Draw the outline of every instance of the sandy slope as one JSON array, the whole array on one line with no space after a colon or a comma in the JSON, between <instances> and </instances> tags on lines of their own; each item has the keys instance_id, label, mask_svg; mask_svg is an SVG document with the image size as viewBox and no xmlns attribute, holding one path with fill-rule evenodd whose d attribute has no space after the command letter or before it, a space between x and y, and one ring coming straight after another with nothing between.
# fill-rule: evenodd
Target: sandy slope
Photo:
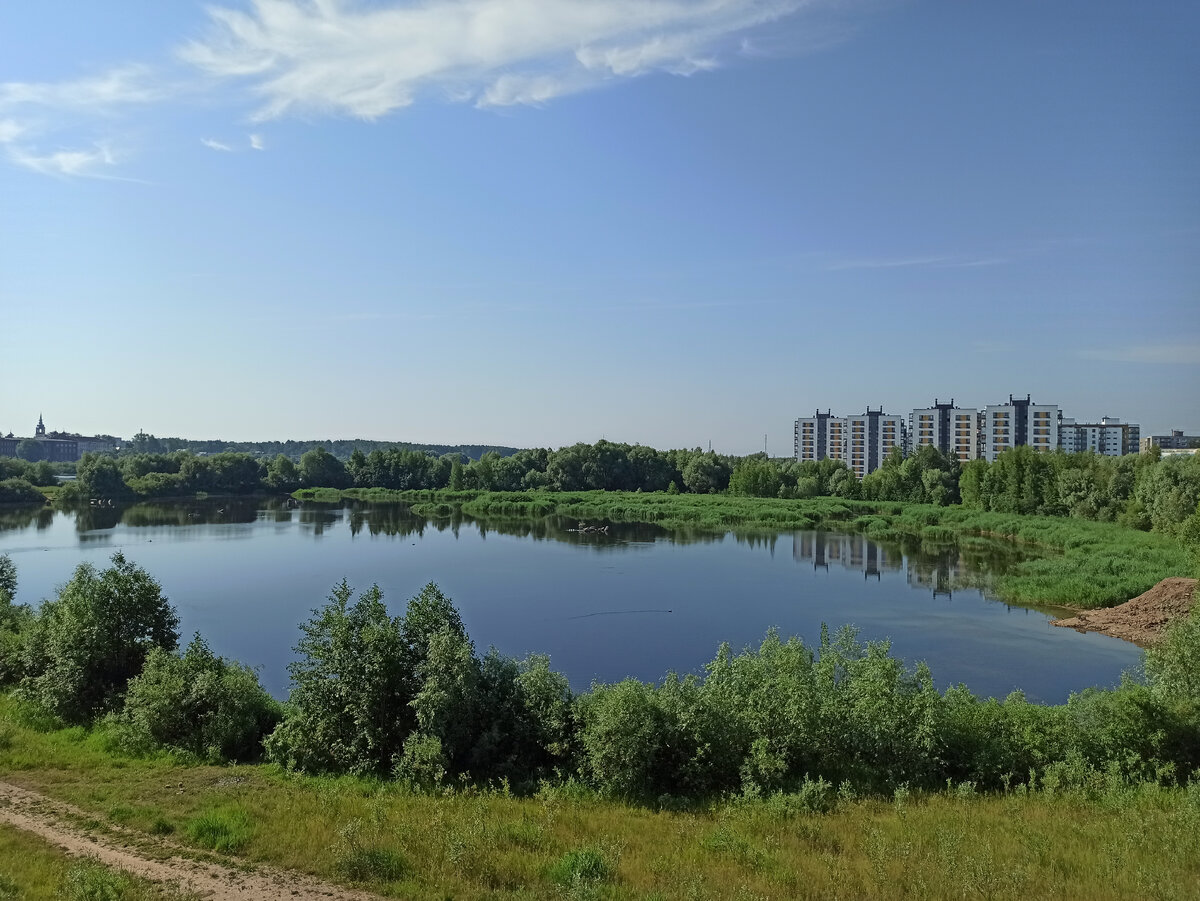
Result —
<instances>
[{"instance_id":1,"label":"sandy slope","mask_svg":"<svg viewBox=\"0 0 1200 901\"><path fill-rule=\"evenodd\" d=\"M1116 607L1080 612L1076 616L1053 621L1053 625L1069 627L1082 631L1094 631L1131 641L1142 646L1154 644L1170 623L1189 614L1195 601L1197 579L1169 578L1163 580L1145 593Z\"/></svg>"}]
</instances>

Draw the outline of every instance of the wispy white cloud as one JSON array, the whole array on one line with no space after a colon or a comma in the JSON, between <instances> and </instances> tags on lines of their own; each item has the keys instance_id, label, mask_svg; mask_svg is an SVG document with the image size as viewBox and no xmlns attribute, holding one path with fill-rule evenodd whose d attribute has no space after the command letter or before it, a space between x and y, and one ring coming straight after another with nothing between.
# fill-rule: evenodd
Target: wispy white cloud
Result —
<instances>
[{"instance_id":1,"label":"wispy white cloud","mask_svg":"<svg viewBox=\"0 0 1200 901\"><path fill-rule=\"evenodd\" d=\"M116 164L117 158L109 147L103 144L97 144L89 149L61 150L50 153L41 154L13 146L8 147L8 154L11 161L18 165L40 174L65 177L113 178L113 174L102 171Z\"/></svg>"},{"instance_id":2,"label":"wispy white cloud","mask_svg":"<svg viewBox=\"0 0 1200 901\"><path fill-rule=\"evenodd\" d=\"M123 105L148 103L162 99L168 90L147 66L140 65L127 65L114 68L95 76L59 82L0 82L0 110L28 106L44 109L70 109L101 113Z\"/></svg>"},{"instance_id":3,"label":"wispy white cloud","mask_svg":"<svg viewBox=\"0 0 1200 901\"><path fill-rule=\"evenodd\" d=\"M1191 341L1151 343L1101 348L1086 348L1078 351L1078 356L1087 359L1111 362L1165 364L1183 364L1200 365L1200 339Z\"/></svg>"},{"instance_id":4,"label":"wispy white cloud","mask_svg":"<svg viewBox=\"0 0 1200 901\"><path fill-rule=\"evenodd\" d=\"M727 55L737 53L746 31L822 3L818 0L495 0L428 0L422 3L354 3L347 0L254 0L247 12L221 6L210 8L211 33L178 48L179 57L214 77L245 79L262 102L254 117L264 121L293 112L330 112L372 119L409 105L422 93L488 106L542 102L613 80L657 71L686 75L714 67Z\"/></svg>"},{"instance_id":5,"label":"wispy white cloud","mask_svg":"<svg viewBox=\"0 0 1200 901\"><path fill-rule=\"evenodd\" d=\"M202 144L207 147L214 150L224 152L233 152L233 147L213 139L205 138L200 139Z\"/></svg>"},{"instance_id":6,"label":"wispy white cloud","mask_svg":"<svg viewBox=\"0 0 1200 901\"><path fill-rule=\"evenodd\" d=\"M266 150L263 135L255 133L249 135L249 144L251 149L261 151Z\"/></svg>"},{"instance_id":7,"label":"wispy white cloud","mask_svg":"<svg viewBox=\"0 0 1200 901\"><path fill-rule=\"evenodd\" d=\"M0 144L5 144L10 143L18 139L28 129L20 123L11 119L0 119Z\"/></svg>"},{"instance_id":8,"label":"wispy white cloud","mask_svg":"<svg viewBox=\"0 0 1200 901\"><path fill-rule=\"evenodd\" d=\"M1006 259L997 257L967 257L948 255L931 255L927 256L851 259L831 262L825 267L829 271L843 271L922 267L931 268L967 268L998 265L1008 262Z\"/></svg>"},{"instance_id":9,"label":"wispy white cloud","mask_svg":"<svg viewBox=\"0 0 1200 901\"><path fill-rule=\"evenodd\" d=\"M109 170L119 162L111 148L112 136L81 138L76 134L82 122L101 120L111 130L111 116L124 107L147 104L162 99L166 90L147 66L131 65L114 68L95 76L59 82L5 82L0 84L0 140L9 162L40 174L65 177L116 178ZM48 150L44 145L52 140L58 149ZM65 150L61 144L84 144Z\"/></svg>"}]
</instances>

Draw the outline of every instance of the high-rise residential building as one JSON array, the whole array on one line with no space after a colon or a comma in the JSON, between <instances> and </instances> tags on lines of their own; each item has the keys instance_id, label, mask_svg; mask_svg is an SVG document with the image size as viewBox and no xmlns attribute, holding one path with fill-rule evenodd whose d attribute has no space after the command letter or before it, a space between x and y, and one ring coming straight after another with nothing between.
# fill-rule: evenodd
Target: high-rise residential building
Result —
<instances>
[{"instance_id":1,"label":"high-rise residential building","mask_svg":"<svg viewBox=\"0 0 1200 901\"><path fill-rule=\"evenodd\" d=\"M839 448L834 456L840 460L841 419L832 416L829 409L823 414L818 409L813 417L796 419L794 431L794 454L796 460L822 460L830 457L831 437L830 422L839 423L837 438Z\"/></svg>"},{"instance_id":2,"label":"high-rise residential building","mask_svg":"<svg viewBox=\"0 0 1200 901\"><path fill-rule=\"evenodd\" d=\"M1116 418L1105 416L1097 423L1077 423L1073 418L1059 418L1059 445L1064 451L1074 453L1090 451L1101 455L1116 456L1137 453L1139 449L1140 427L1136 424L1122 422Z\"/></svg>"},{"instance_id":3,"label":"high-rise residential building","mask_svg":"<svg viewBox=\"0 0 1200 901\"><path fill-rule=\"evenodd\" d=\"M846 462L859 478L878 468L893 447L905 448L905 425L902 417L885 415L881 410L871 410L869 406L865 414L847 417L833 417L830 410L822 413L818 410L814 416L795 420L794 430L795 459L808 460L838 459Z\"/></svg>"},{"instance_id":4,"label":"high-rise residential building","mask_svg":"<svg viewBox=\"0 0 1200 901\"><path fill-rule=\"evenodd\" d=\"M1140 449L1142 453L1149 452L1152 447L1159 447L1165 449L1183 449L1200 447L1200 436L1193 436L1185 435L1182 430L1172 430L1171 435L1162 435L1148 436L1140 440Z\"/></svg>"},{"instance_id":5,"label":"high-rise residential building","mask_svg":"<svg viewBox=\"0 0 1200 901\"><path fill-rule=\"evenodd\" d=\"M846 418L847 439L846 437L847 454L845 460L858 478L876 470L895 446L903 451L905 444L905 425L902 417L884 414L882 410L873 411L868 407L866 413Z\"/></svg>"},{"instance_id":6,"label":"high-rise residential building","mask_svg":"<svg viewBox=\"0 0 1200 901\"><path fill-rule=\"evenodd\" d=\"M1009 403L987 406L984 411L981 432L982 456L992 463L1002 451L1015 447L1028 446L1040 451L1055 450L1059 445L1058 421L1060 413L1057 405L1034 405L1029 395L1024 399L1015 398L1010 394Z\"/></svg>"},{"instance_id":7,"label":"high-rise residential building","mask_svg":"<svg viewBox=\"0 0 1200 901\"><path fill-rule=\"evenodd\" d=\"M977 408L956 408L953 398L949 403L943 403L936 399L934 407L912 410L908 427L909 451L915 451L926 445L937 447L943 454L956 456L962 463L979 457L979 416Z\"/></svg>"}]
</instances>

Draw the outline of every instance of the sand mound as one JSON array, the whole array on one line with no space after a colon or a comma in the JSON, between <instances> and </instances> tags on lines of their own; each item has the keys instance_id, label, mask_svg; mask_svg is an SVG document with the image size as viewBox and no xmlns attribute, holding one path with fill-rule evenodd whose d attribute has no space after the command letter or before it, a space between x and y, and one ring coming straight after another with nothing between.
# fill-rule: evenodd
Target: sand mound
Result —
<instances>
[{"instance_id":1,"label":"sand mound","mask_svg":"<svg viewBox=\"0 0 1200 901\"><path fill-rule=\"evenodd\" d=\"M1157 641L1170 623L1189 614L1195 599L1197 579L1181 578L1169 578L1163 580L1145 593L1116 607L1091 611L1084 611L1073 617L1053 621L1052 625L1070 627L1082 632L1098 632L1130 641L1142 646L1152 645Z\"/></svg>"}]
</instances>

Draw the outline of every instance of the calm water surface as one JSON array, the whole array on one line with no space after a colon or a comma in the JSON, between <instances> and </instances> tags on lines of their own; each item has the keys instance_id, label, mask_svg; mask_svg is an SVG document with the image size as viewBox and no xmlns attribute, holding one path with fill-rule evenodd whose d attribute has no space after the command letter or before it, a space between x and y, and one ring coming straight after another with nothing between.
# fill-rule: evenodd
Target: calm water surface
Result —
<instances>
[{"instance_id":1,"label":"calm water surface","mask_svg":"<svg viewBox=\"0 0 1200 901\"><path fill-rule=\"evenodd\" d=\"M578 690L595 680L660 679L667 671L700 672L724 640L737 648L758 643L770 626L815 644L822 625L855 624L864 639L891 638L893 652L911 662L926 660L940 689L962 681L977 694L1002 697L1018 687L1035 699L1058 702L1085 686L1111 686L1140 663L1141 650L1121 640L1049 626L1049 611L1010 606L985 597L988 576L1013 561L1013 550L931 554L871 542L858 535L806 532L753 537L674 534L649 526L611 527L608 535L572 532L575 522L463 520L428 522L399 505L298 505L258 499L146 505L119 510L0 512L0 553L10 553L19 570L18 601L34 603L52 595L82 561L102 568L117 549L150 572L179 611L184 637L200 630L216 652L259 667L265 686L282 698L298 628L344 576L358 590L378 582L395 614L430 580L453 598L476 645L515 656L544 651Z\"/></svg>"}]
</instances>

